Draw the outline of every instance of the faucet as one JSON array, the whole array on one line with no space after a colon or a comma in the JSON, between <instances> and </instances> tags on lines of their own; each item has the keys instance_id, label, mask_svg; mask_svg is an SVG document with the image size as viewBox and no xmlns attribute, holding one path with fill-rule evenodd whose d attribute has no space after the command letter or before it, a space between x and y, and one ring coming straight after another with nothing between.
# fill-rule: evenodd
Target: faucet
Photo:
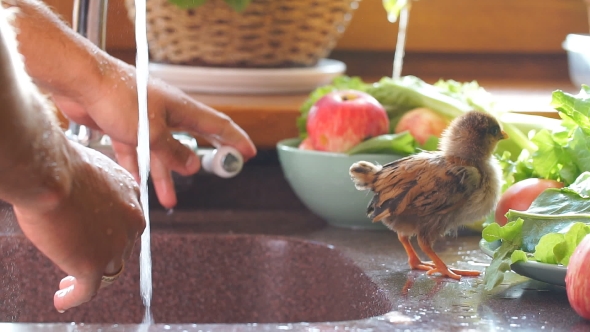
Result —
<instances>
[{"instance_id":1,"label":"faucet","mask_svg":"<svg viewBox=\"0 0 590 332\"><path fill-rule=\"evenodd\" d=\"M74 2L72 26L75 31L88 39L96 45L102 50L106 50L106 29L108 0L75 0ZM88 147L99 146L103 135L99 132L82 125L69 121L69 126L66 134L68 138L81 144Z\"/></svg>"},{"instance_id":2,"label":"faucet","mask_svg":"<svg viewBox=\"0 0 590 332\"><path fill-rule=\"evenodd\" d=\"M72 27L79 34L90 40L102 50L106 50L106 35L108 0L74 0ZM173 133L173 137L196 153L201 160L203 171L224 178L229 178L235 176L241 171L243 164L243 157L237 150L228 146L223 146L217 149L199 149L196 140L188 134L182 133ZM68 138L83 145L97 150L115 160L110 139L108 136L85 126L70 121L66 134ZM174 173L173 176L175 183L186 182L186 178Z\"/></svg>"}]
</instances>

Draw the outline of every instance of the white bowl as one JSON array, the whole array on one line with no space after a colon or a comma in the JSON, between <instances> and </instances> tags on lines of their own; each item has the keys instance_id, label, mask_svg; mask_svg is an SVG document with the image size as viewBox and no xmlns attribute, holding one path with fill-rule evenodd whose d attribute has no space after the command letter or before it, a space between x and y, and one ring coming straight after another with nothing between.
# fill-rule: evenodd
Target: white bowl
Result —
<instances>
[{"instance_id":1,"label":"white bowl","mask_svg":"<svg viewBox=\"0 0 590 332\"><path fill-rule=\"evenodd\" d=\"M568 34L562 45L563 49L567 51L568 59L568 66L570 79L575 86L580 86L583 84L590 85L590 34Z\"/></svg>"}]
</instances>

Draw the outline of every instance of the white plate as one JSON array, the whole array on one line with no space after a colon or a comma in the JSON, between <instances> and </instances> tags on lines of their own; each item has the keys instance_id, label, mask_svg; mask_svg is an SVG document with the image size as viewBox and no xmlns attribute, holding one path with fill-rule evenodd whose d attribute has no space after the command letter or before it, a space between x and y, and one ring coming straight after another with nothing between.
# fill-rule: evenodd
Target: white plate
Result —
<instances>
[{"instance_id":1,"label":"white plate","mask_svg":"<svg viewBox=\"0 0 590 332\"><path fill-rule=\"evenodd\" d=\"M331 83L333 78L344 73L347 66L341 61L330 59L321 59L315 67L297 68L263 68L259 69L251 68L235 68L201 67L153 63L149 64L150 74L163 80L187 92L226 94L267 94L290 93L309 93L317 87Z\"/></svg>"},{"instance_id":2,"label":"white plate","mask_svg":"<svg viewBox=\"0 0 590 332\"><path fill-rule=\"evenodd\" d=\"M518 262L511 265L511 270L518 274L532 279L544 282L565 287L565 279L567 268L561 265L557 265L542 263L534 261L528 261L524 262ZM482 239L479 244L482 251L488 256L493 257L495 251L500 245L500 241L492 242L487 242L486 240Z\"/></svg>"}]
</instances>

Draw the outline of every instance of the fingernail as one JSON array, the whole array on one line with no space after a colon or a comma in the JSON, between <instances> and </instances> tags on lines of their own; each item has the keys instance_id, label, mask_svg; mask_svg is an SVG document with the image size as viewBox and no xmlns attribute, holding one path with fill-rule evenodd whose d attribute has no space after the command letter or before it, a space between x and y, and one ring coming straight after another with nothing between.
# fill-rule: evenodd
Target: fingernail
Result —
<instances>
[{"instance_id":1,"label":"fingernail","mask_svg":"<svg viewBox=\"0 0 590 332\"><path fill-rule=\"evenodd\" d=\"M65 289L62 289L56 292L56 297L60 297L60 298L65 296L67 293L67 288L63 288Z\"/></svg>"},{"instance_id":2,"label":"fingernail","mask_svg":"<svg viewBox=\"0 0 590 332\"><path fill-rule=\"evenodd\" d=\"M65 310L57 310L59 314L60 313L61 314L65 312Z\"/></svg>"},{"instance_id":3,"label":"fingernail","mask_svg":"<svg viewBox=\"0 0 590 332\"><path fill-rule=\"evenodd\" d=\"M72 276L67 276L63 278L62 281L72 281L76 279Z\"/></svg>"},{"instance_id":4,"label":"fingernail","mask_svg":"<svg viewBox=\"0 0 590 332\"><path fill-rule=\"evenodd\" d=\"M57 291L55 295L58 297L65 297L72 289L73 291L74 286L72 285L71 285L67 287L59 290L60 291Z\"/></svg>"}]
</instances>

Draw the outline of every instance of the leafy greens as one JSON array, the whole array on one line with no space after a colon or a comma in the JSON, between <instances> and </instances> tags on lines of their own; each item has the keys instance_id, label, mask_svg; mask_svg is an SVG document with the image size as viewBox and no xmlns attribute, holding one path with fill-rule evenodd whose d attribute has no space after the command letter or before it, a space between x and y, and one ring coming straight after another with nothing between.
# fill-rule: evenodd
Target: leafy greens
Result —
<instances>
[{"instance_id":1,"label":"leafy greens","mask_svg":"<svg viewBox=\"0 0 590 332\"><path fill-rule=\"evenodd\" d=\"M590 117L590 88L584 84L579 94L573 95L558 90L554 92L551 105L555 107L562 119L561 125L554 130L542 129L533 136L532 140L539 148L531 154L522 153L515 162L501 157L501 162L505 167L505 174L512 172L512 178L506 176L506 180L516 182L525 177L540 177L562 181L567 185L560 189L553 188L547 189L540 194L526 211L510 210L506 215L508 223L502 227L495 223L490 224L482 231L482 236L487 242L501 241L501 245L495 252L491 264L486 270L484 280L486 289L490 290L499 284L511 264L521 261L533 260L543 263L567 266L570 258L576 247L586 235L590 234L590 161Z\"/></svg>"},{"instance_id":2,"label":"leafy greens","mask_svg":"<svg viewBox=\"0 0 590 332\"><path fill-rule=\"evenodd\" d=\"M590 159L590 88L583 84L581 90L576 96L559 90L553 92L551 104L558 112L561 119L559 126L546 127L539 130L532 136L531 141L538 147L534 152L524 151L512 162L505 158L506 166L512 169L514 180L535 177L560 181L567 185L573 183L578 176L590 166Z\"/></svg>"},{"instance_id":3,"label":"leafy greens","mask_svg":"<svg viewBox=\"0 0 590 332\"><path fill-rule=\"evenodd\" d=\"M300 138L304 140L307 136L306 126L307 116L314 103L325 95L333 91L349 89L362 91L371 95L386 109L390 122L390 130L389 134L393 134L393 130L404 113L415 108L422 107L428 108L449 120L474 109L489 112L496 115L510 138L499 143L497 152L501 155L508 152L505 156L508 160L516 159L524 149L530 154L537 149L536 145L527 137L528 131L554 127L558 120L537 116L498 111L491 95L474 81L463 83L452 80L440 80L433 84L429 84L417 77L409 75L394 79L386 76L373 83L367 83L358 77L351 77L343 75L335 78L332 83L318 88L311 92L307 99L300 108L300 115L296 122ZM424 150L436 150L437 140L432 139L423 146L408 141L408 149L378 149L372 145L375 141L353 148L352 153L360 153L379 150L379 153L409 154ZM378 138L380 147L386 137ZM397 136L388 136L392 139L399 140ZM392 142L391 147L400 147Z\"/></svg>"}]
</instances>

